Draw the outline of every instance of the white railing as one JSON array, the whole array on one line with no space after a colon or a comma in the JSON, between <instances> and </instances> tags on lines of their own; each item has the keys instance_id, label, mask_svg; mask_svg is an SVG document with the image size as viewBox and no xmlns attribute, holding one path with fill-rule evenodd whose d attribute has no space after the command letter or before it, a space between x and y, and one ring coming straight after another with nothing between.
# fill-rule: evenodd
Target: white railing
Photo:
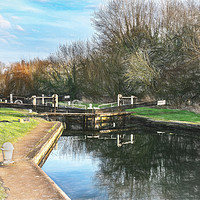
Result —
<instances>
[{"instance_id":1,"label":"white railing","mask_svg":"<svg viewBox=\"0 0 200 200\"><path fill-rule=\"evenodd\" d=\"M69 105L70 104L66 105L65 104L65 108L69 107L68 108L70 107L73 108L79 108L86 109L86 105L76 104L71 104Z\"/></svg>"},{"instance_id":2,"label":"white railing","mask_svg":"<svg viewBox=\"0 0 200 200\"><path fill-rule=\"evenodd\" d=\"M113 103L102 104L98 106L99 109L103 107L103 108L112 107L116 106L117 104L117 102L113 102Z\"/></svg>"}]
</instances>

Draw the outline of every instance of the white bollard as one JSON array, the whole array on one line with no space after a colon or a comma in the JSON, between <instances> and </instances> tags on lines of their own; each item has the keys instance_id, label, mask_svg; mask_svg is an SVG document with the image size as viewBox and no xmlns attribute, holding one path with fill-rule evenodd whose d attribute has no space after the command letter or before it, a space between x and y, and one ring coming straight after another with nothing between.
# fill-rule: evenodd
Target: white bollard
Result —
<instances>
[{"instance_id":1,"label":"white bollard","mask_svg":"<svg viewBox=\"0 0 200 200\"><path fill-rule=\"evenodd\" d=\"M14 148L12 144L9 142L7 142L3 144L1 149L3 154L3 164L10 164L14 162L13 160L12 162L12 157Z\"/></svg>"}]
</instances>

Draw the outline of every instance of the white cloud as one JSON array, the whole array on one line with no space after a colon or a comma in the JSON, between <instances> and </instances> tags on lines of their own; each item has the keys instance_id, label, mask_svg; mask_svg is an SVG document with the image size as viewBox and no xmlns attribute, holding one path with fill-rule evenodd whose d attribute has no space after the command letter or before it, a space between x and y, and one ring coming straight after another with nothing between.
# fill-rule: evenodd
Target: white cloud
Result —
<instances>
[{"instance_id":1,"label":"white cloud","mask_svg":"<svg viewBox=\"0 0 200 200\"><path fill-rule=\"evenodd\" d=\"M16 25L16 29L20 31L24 31L24 30L20 25Z\"/></svg>"},{"instance_id":2,"label":"white cloud","mask_svg":"<svg viewBox=\"0 0 200 200\"><path fill-rule=\"evenodd\" d=\"M0 43L6 43L7 45L8 41L6 39L2 38L0 38Z\"/></svg>"},{"instance_id":3,"label":"white cloud","mask_svg":"<svg viewBox=\"0 0 200 200\"><path fill-rule=\"evenodd\" d=\"M32 29L32 32L35 32L39 33L39 30L35 29Z\"/></svg>"},{"instance_id":4,"label":"white cloud","mask_svg":"<svg viewBox=\"0 0 200 200\"><path fill-rule=\"evenodd\" d=\"M10 22L4 19L2 15L0 15L0 28L6 29L11 28L11 26Z\"/></svg>"},{"instance_id":5,"label":"white cloud","mask_svg":"<svg viewBox=\"0 0 200 200\"><path fill-rule=\"evenodd\" d=\"M15 35L11 34L8 32L0 29L0 43L8 44L11 43L17 39L17 37Z\"/></svg>"},{"instance_id":6,"label":"white cloud","mask_svg":"<svg viewBox=\"0 0 200 200\"><path fill-rule=\"evenodd\" d=\"M7 38L5 39L9 38L7 39L11 38L13 39L18 38L14 35L9 33L10 32L2 31L0 29L0 38Z\"/></svg>"},{"instance_id":7,"label":"white cloud","mask_svg":"<svg viewBox=\"0 0 200 200\"><path fill-rule=\"evenodd\" d=\"M17 16L11 16L11 18L15 20L19 20L21 18Z\"/></svg>"}]
</instances>

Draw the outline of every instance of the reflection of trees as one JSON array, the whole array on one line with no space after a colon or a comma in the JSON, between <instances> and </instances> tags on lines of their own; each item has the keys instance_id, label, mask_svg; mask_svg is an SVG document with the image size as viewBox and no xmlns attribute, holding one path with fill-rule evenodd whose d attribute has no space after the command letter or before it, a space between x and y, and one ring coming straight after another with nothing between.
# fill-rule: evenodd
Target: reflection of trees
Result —
<instances>
[{"instance_id":1,"label":"reflection of trees","mask_svg":"<svg viewBox=\"0 0 200 200\"><path fill-rule=\"evenodd\" d=\"M154 134L148 131L148 134L135 134L135 141L133 145L126 145L118 148L115 140L101 140L95 139L85 140L84 136L76 137L62 137L59 142L61 155L70 155L78 158L78 155L85 156L89 153L94 158L98 157L100 161L99 170L96 174L96 186L102 188L109 187L109 199L153 199L157 197L164 199L183 199L191 197L197 200L200 196L200 180L199 176L200 168L200 163L199 159L200 155L200 149L199 136L190 135L189 137L183 134Z\"/></svg>"}]
</instances>

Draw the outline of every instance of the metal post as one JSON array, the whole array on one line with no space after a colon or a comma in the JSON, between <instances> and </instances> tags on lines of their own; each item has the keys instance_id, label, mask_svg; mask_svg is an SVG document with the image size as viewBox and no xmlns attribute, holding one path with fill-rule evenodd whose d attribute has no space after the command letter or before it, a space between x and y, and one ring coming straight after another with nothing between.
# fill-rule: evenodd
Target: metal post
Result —
<instances>
[{"instance_id":1,"label":"metal post","mask_svg":"<svg viewBox=\"0 0 200 200\"><path fill-rule=\"evenodd\" d=\"M117 147L121 147L122 146L120 142L120 135L118 133L117 138Z\"/></svg>"},{"instance_id":2,"label":"metal post","mask_svg":"<svg viewBox=\"0 0 200 200\"><path fill-rule=\"evenodd\" d=\"M32 96L33 100L32 104L33 102L33 110L36 111L36 102L37 104L36 96Z\"/></svg>"},{"instance_id":3,"label":"metal post","mask_svg":"<svg viewBox=\"0 0 200 200\"><path fill-rule=\"evenodd\" d=\"M55 94L55 107L58 108L58 96L59 95Z\"/></svg>"},{"instance_id":4,"label":"metal post","mask_svg":"<svg viewBox=\"0 0 200 200\"><path fill-rule=\"evenodd\" d=\"M131 104L133 105L137 103L137 97L135 96L131 96Z\"/></svg>"},{"instance_id":5,"label":"metal post","mask_svg":"<svg viewBox=\"0 0 200 200\"><path fill-rule=\"evenodd\" d=\"M13 103L13 94L10 94L10 103Z\"/></svg>"},{"instance_id":6,"label":"metal post","mask_svg":"<svg viewBox=\"0 0 200 200\"><path fill-rule=\"evenodd\" d=\"M131 96L131 103L133 106L134 102L134 96Z\"/></svg>"},{"instance_id":7,"label":"metal post","mask_svg":"<svg viewBox=\"0 0 200 200\"><path fill-rule=\"evenodd\" d=\"M122 95L120 94L118 94L118 98L117 103L118 101L118 106L122 105L121 104Z\"/></svg>"},{"instance_id":8,"label":"metal post","mask_svg":"<svg viewBox=\"0 0 200 200\"><path fill-rule=\"evenodd\" d=\"M52 107L54 107L54 112L56 112L56 108L58 108L58 95L57 94L53 94L52 97Z\"/></svg>"},{"instance_id":9,"label":"metal post","mask_svg":"<svg viewBox=\"0 0 200 200\"><path fill-rule=\"evenodd\" d=\"M36 105L36 96L32 96L33 100L33 102L32 102L35 107Z\"/></svg>"},{"instance_id":10,"label":"metal post","mask_svg":"<svg viewBox=\"0 0 200 200\"><path fill-rule=\"evenodd\" d=\"M135 143L134 142L133 138L134 139L133 134L131 134L131 135L131 144Z\"/></svg>"},{"instance_id":11,"label":"metal post","mask_svg":"<svg viewBox=\"0 0 200 200\"><path fill-rule=\"evenodd\" d=\"M44 98L44 94L42 94L42 105L46 104L45 103Z\"/></svg>"}]
</instances>

